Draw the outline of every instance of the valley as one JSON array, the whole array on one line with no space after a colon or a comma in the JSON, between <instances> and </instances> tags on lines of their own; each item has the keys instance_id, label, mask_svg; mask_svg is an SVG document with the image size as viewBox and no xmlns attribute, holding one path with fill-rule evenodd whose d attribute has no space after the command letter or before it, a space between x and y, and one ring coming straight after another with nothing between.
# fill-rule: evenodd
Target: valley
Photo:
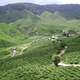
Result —
<instances>
[{"instance_id":1,"label":"valley","mask_svg":"<svg viewBox=\"0 0 80 80\"><path fill-rule=\"evenodd\" d=\"M61 44L53 39L56 39L55 36L59 39L57 40L62 40L66 45L67 43L68 48L62 58L62 62L66 64L75 65L79 65L80 63L80 15L80 9L79 11L80 5L56 5L46 5L42 6L33 4L23 3L24 4L13 4L0 7L0 80L80 80L80 67L78 66L77 67L69 66L66 67L62 66L56 67L53 62L52 55L53 57L58 54L57 53L57 52ZM15 50L15 54L13 57L14 52L14 48ZM71 9L72 11L69 10ZM63 65L65 64L60 64Z\"/></svg>"}]
</instances>

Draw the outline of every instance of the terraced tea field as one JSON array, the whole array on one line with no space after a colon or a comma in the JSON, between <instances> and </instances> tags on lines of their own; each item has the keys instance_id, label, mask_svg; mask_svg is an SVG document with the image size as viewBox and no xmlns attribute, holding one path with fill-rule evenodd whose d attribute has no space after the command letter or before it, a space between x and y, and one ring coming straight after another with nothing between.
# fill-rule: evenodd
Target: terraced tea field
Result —
<instances>
[{"instance_id":1,"label":"terraced tea field","mask_svg":"<svg viewBox=\"0 0 80 80\"><path fill-rule=\"evenodd\" d=\"M53 64L52 59L52 55L56 55L57 47L58 45L54 43L52 43L48 38L50 37L46 36L35 36L37 37L32 37L28 39L26 44L30 43L31 41L33 42L29 48L26 48L24 49L22 54L21 55L17 55L20 53L18 53L13 57L9 56L4 59L5 58L1 58L0 61L0 80L80 80L80 67L65 67L61 66L57 67ZM78 43L79 39L80 38L78 38L77 42L75 38L68 38L70 39L65 39L65 42L67 42L69 47L69 48L65 54L62 61L67 64L80 64L80 52L79 47L80 49L80 44ZM19 45L15 47L19 48L22 46L20 45L19 47ZM5 55L5 53L3 57L7 55L11 53L8 53ZM7 48L3 49L4 50Z\"/></svg>"}]
</instances>

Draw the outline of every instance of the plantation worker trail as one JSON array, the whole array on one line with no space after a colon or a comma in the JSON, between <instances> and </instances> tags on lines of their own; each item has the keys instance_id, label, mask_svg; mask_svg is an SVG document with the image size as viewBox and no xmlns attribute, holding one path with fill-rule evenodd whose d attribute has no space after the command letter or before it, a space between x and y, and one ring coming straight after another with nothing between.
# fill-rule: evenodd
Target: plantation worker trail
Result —
<instances>
[{"instance_id":1,"label":"plantation worker trail","mask_svg":"<svg viewBox=\"0 0 80 80\"><path fill-rule=\"evenodd\" d=\"M65 67L80 67L80 64L66 64L62 62L61 62L57 65Z\"/></svg>"},{"instance_id":2,"label":"plantation worker trail","mask_svg":"<svg viewBox=\"0 0 80 80\"><path fill-rule=\"evenodd\" d=\"M70 67L80 67L80 64L66 64L60 61L62 60L60 59L64 54L67 48L67 46L65 46L64 49L63 48L57 56L55 56L54 64L57 66Z\"/></svg>"},{"instance_id":3,"label":"plantation worker trail","mask_svg":"<svg viewBox=\"0 0 80 80\"><path fill-rule=\"evenodd\" d=\"M20 55L23 54L23 52L26 49L30 47L31 47L32 42L26 43L26 44L18 45L18 46L14 46L14 47L7 48L6 50L10 52L11 53L1 58L0 59L4 59L7 58L11 56L12 57L16 56L16 53L17 55ZM17 48L14 53L14 50L12 51L11 50L15 48ZM17 49L20 49L20 51L18 52ZM18 54L17 53L18 53Z\"/></svg>"},{"instance_id":4,"label":"plantation worker trail","mask_svg":"<svg viewBox=\"0 0 80 80\"><path fill-rule=\"evenodd\" d=\"M0 58L1 59L7 58L11 56L12 57L14 57L18 55L22 55L24 50L31 47L32 44L38 41L38 39L36 40L34 40L30 42L23 44L11 47L4 49L8 51L9 51L10 54L7 55L2 58Z\"/></svg>"},{"instance_id":5,"label":"plantation worker trail","mask_svg":"<svg viewBox=\"0 0 80 80\"><path fill-rule=\"evenodd\" d=\"M30 42L28 43L17 46L16 47L20 49L20 52L18 52L20 56L23 52L23 51L31 46L32 42Z\"/></svg>"},{"instance_id":6,"label":"plantation worker trail","mask_svg":"<svg viewBox=\"0 0 80 80\"><path fill-rule=\"evenodd\" d=\"M20 54L22 54L24 50L30 47L32 43L32 42L25 44L19 47L21 49Z\"/></svg>"}]
</instances>

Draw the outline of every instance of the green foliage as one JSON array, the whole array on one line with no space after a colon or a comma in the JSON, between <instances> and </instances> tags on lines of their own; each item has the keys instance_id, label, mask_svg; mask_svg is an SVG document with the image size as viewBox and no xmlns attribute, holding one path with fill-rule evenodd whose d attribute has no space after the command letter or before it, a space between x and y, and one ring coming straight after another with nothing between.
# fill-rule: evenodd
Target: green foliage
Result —
<instances>
[{"instance_id":1,"label":"green foliage","mask_svg":"<svg viewBox=\"0 0 80 80\"><path fill-rule=\"evenodd\" d=\"M28 43L30 40L30 42L34 40L34 41L30 48L24 50L22 55L18 55L12 58L13 57L9 56L5 58L0 59L0 79L3 80L64 80L68 79L67 80L71 79L71 80L75 79L79 79L80 75L79 76L80 72L80 68L78 67L55 67L52 63L52 59L51 61L52 54L54 58L54 56L56 53L56 47L55 49L56 44L55 43L51 44L53 43L47 39L50 37L46 36L34 36L36 37L32 37L28 39ZM67 63L76 63L76 64L80 62L79 54L80 50L77 49L80 44L77 43L79 43L79 39L76 40L75 38L66 38L68 39L64 39L65 43L69 43L67 44L71 46L69 49L73 50L73 46L74 46L76 47L77 51L75 49L74 52L73 52L69 50L65 53L64 58L63 60ZM11 54L7 51L4 49L2 50L4 51L0 52L5 54L2 56L5 56ZM75 46L76 44L78 46ZM6 51L6 53L3 52L5 52Z\"/></svg>"},{"instance_id":2,"label":"green foliage","mask_svg":"<svg viewBox=\"0 0 80 80\"><path fill-rule=\"evenodd\" d=\"M48 12L44 12L41 16L36 16L29 12L31 14L27 14L27 16L25 16L25 18L19 20L13 23L8 24L6 23L0 23L0 80L79 80L80 76L80 68L76 67L75 68L69 67L60 67L56 68L52 63L52 56L56 55L57 51L57 50L59 47L59 43L52 43L49 39L52 35L53 34L60 35L60 37L58 38L62 39L65 44L67 44L68 48L67 52L65 54L63 61L67 63L72 63L70 64L76 63L74 64L80 63L79 52L80 54L80 37L75 36L66 38L66 37L61 36L62 32L62 30L67 30L72 31L70 30L77 32L75 31L80 31L80 26L79 28L80 22L79 24L80 20L70 20L68 21L61 16L58 12L54 14ZM23 44L30 43L31 41L32 43L29 48L27 48L22 52L24 53L20 54L20 50ZM11 47L16 47L18 51L15 57L11 57L10 48L13 48Z\"/></svg>"}]
</instances>

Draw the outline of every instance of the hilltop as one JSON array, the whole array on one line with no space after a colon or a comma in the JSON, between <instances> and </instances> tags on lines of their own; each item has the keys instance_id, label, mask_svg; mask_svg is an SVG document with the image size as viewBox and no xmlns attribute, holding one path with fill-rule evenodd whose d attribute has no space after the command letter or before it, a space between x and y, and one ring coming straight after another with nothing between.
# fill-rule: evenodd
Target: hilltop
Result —
<instances>
[{"instance_id":1,"label":"hilltop","mask_svg":"<svg viewBox=\"0 0 80 80\"><path fill-rule=\"evenodd\" d=\"M0 22L7 22L7 23L16 21L17 20L25 17L26 15L27 17L28 12L31 12L36 15L40 15L44 12L47 11L53 13L57 11L61 13L61 15L68 19L80 19L80 5L76 4L61 5L53 5L55 4L51 5L40 5L29 3L18 3L14 4L10 4L5 6L0 6Z\"/></svg>"}]
</instances>

